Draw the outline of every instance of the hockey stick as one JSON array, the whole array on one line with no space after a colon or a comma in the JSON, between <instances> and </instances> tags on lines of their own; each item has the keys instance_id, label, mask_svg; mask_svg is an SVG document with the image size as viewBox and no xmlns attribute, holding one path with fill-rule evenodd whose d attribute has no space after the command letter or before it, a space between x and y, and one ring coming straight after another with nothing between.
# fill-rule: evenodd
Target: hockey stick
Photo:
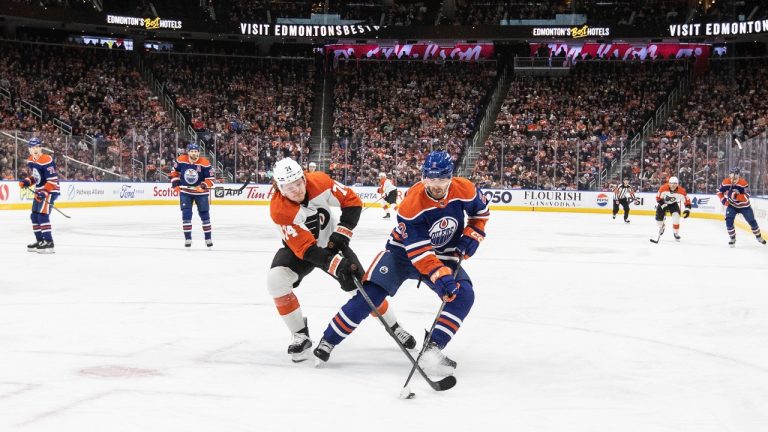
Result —
<instances>
[{"instance_id":1,"label":"hockey stick","mask_svg":"<svg viewBox=\"0 0 768 432\"><path fill-rule=\"evenodd\" d=\"M56 207L51 203L50 206L55 210L61 214L63 216L67 218L71 218L70 216L66 214ZM33 192L36 192L30 187L26 188Z\"/></svg>"},{"instance_id":2,"label":"hockey stick","mask_svg":"<svg viewBox=\"0 0 768 432\"><path fill-rule=\"evenodd\" d=\"M359 293L362 295L372 312L379 320L385 328L387 332L398 345L405 355L406 355L413 366L434 390L439 391L447 390L455 386L457 382L455 376L449 376L437 381L432 381L418 364L411 354L394 333L394 332L387 324L382 315L378 312L378 308L373 303L369 296L365 292L361 283L357 277L353 276L353 280Z\"/></svg>"},{"instance_id":3,"label":"hockey stick","mask_svg":"<svg viewBox=\"0 0 768 432\"><path fill-rule=\"evenodd\" d=\"M367 206L364 205L364 208L362 209L361 213L365 211L370 208L374 207L373 204L375 204L382 200L384 197L382 196L375 201L369 204L372 204Z\"/></svg>"},{"instance_id":4,"label":"hockey stick","mask_svg":"<svg viewBox=\"0 0 768 432\"><path fill-rule=\"evenodd\" d=\"M51 207L58 212L63 216L67 218L71 218L71 217L63 212L58 208L54 206Z\"/></svg>"},{"instance_id":5,"label":"hockey stick","mask_svg":"<svg viewBox=\"0 0 768 432\"><path fill-rule=\"evenodd\" d=\"M234 188L228 188L220 186L211 188L209 189L215 191L236 192L242 192L250 182L252 176L250 173L244 184L240 187L236 189Z\"/></svg>"},{"instance_id":6,"label":"hockey stick","mask_svg":"<svg viewBox=\"0 0 768 432\"><path fill-rule=\"evenodd\" d=\"M425 340L419 353L416 359L416 362L410 372L404 384L400 394L400 398L409 399L415 397L415 394L410 391L408 385L420 360L427 347L427 343L430 339L446 304L448 300L443 299L432 325L430 329L426 335ZM463 257L460 257L454 274L458 274L461 268Z\"/></svg>"},{"instance_id":7,"label":"hockey stick","mask_svg":"<svg viewBox=\"0 0 768 432\"><path fill-rule=\"evenodd\" d=\"M650 241L651 242L655 244L658 244L663 233L664 233L665 227L663 224L662 227L659 230L659 232L657 237L655 240L651 238ZM662 219L662 225L666 218L664 217L663 221Z\"/></svg>"}]
</instances>

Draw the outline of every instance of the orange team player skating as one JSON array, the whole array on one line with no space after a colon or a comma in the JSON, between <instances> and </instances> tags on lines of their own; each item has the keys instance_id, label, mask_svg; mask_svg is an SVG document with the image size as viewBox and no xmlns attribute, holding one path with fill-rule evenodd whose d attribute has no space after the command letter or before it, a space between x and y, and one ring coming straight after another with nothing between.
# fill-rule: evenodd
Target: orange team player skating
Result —
<instances>
[{"instance_id":1,"label":"orange team player skating","mask_svg":"<svg viewBox=\"0 0 768 432\"><path fill-rule=\"evenodd\" d=\"M665 232L665 225L664 221L667 214L671 215L672 219L673 234L676 241L680 241L681 238L679 234L680 220L682 205L685 209L682 213L682 218L688 218L690 214L691 204L690 198L688 197L685 189L679 185L679 181L677 177L671 176L666 184L662 185L658 192L656 197L657 205L655 218L659 229L659 238Z\"/></svg>"},{"instance_id":2,"label":"orange team player skating","mask_svg":"<svg viewBox=\"0 0 768 432\"><path fill-rule=\"evenodd\" d=\"M362 265L349 245L362 211L362 201L352 189L332 180L328 175L320 171L304 173L297 162L289 158L284 158L276 163L273 170L275 190L270 202L270 216L279 229L284 244L274 256L267 278L267 289L273 298L279 314L294 337L287 350L295 363L307 359L312 345L306 320L294 291L313 269L319 268L337 279L345 292L356 289L352 277L363 277ZM392 310L385 301L378 309L403 345L413 348L416 344L415 339L399 325ZM337 223L330 207L341 207L341 214Z\"/></svg>"},{"instance_id":3,"label":"orange team player skating","mask_svg":"<svg viewBox=\"0 0 768 432\"><path fill-rule=\"evenodd\" d=\"M379 183L378 192L385 201L383 207L385 214L384 219L390 219L392 209L396 214L398 209L397 202L397 189L392 180L388 179L386 173L382 172L379 175L380 182Z\"/></svg>"}]
</instances>

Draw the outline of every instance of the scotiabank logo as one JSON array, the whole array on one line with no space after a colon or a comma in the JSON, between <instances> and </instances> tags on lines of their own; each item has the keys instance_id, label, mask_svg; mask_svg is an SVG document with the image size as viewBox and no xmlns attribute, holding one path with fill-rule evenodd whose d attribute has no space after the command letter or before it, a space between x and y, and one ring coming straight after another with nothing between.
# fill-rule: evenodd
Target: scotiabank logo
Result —
<instances>
[{"instance_id":1,"label":"scotiabank logo","mask_svg":"<svg viewBox=\"0 0 768 432\"><path fill-rule=\"evenodd\" d=\"M602 193L597 196L597 202L598 206L603 207L607 205L609 200L607 195L603 193Z\"/></svg>"},{"instance_id":2,"label":"scotiabank logo","mask_svg":"<svg viewBox=\"0 0 768 432\"><path fill-rule=\"evenodd\" d=\"M6 201L9 197L9 188L7 184L3 184L1 185L0 186L0 201Z\"/></svg>"},{"instance_id":3,"label":"scotiabank logo","mask_svg":"<svg viewBox=\"0 0 768 432\"><path fill-rule=\"evenodd\" d=\"M174 191L172 187L168 187L162 188L155 186L153 189L153 196L156 197L177 197L179 196L179 192Z\"/></svg>"}]
</instances>

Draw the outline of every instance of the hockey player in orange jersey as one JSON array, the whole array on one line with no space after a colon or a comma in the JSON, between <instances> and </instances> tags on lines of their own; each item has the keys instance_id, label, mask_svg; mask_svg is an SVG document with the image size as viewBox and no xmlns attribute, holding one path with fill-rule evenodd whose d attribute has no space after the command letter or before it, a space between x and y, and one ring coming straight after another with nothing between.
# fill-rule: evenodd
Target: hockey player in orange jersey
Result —
<instances>
[{"instance_id":1,"label":"hockey player in orange jersey","mask_svg":"<svg viewBox=\"0 0 768 432\"><path fill-rule=\"evenodd\" d=\"M390 219L392 209L397 214L397 189L392 180L388 179L386 173L382 172L379 174L380 182L377 192L382 195L380 199L384 199L383 210L384 208L385 214L384 219Z\"/></svg>"},{"instance_id":2,"label":"hockey player in orange jersey","mask_svg":"<svg viewBox=\"0 0 768 432\"><path fill-rule=\"evenodd\" d=\"M343 290L350 291L356 289L352 277L363 277L363 268L349 245L362 210L362 201L352 189L332 180L328 175L320 171L305 173L297 162L288 157L277 162L273 171L276 190L270 201L270 216L279 229L283 242L283 247L279 249L273 259L267 279L267 288L275 303L278 312L293 336L293 340L287 349L294 362L299 362L307 359L312 345L307 324L298 300L293 291L314 268L319 268L338 280ZM386 302L379 309L387 322L404 344L415 347L416 340L397 324L396 318ZM331 211L332 206L341 208L338 225Z\"/></svg>"},{"instance_id":3,"label":"hockey player in orange jersey","mask_svg":"<svg viewBox=\"0 0 768 432\"><path fill-rule=\"evenodd\" d=\"M680 186L678 178L673 176L669 178L668 183L661 186L656 197L657 204L656 215L657 226L659 227L659 237L665 232L665 225L664 221L667 214L671 214L673 226L673 234L676 241L680 241L679 231L681 211L684 205L685 210L681 212L683 218L688 218L690 214L691 202L684 188Z\"/></svg>"}]
</instances>

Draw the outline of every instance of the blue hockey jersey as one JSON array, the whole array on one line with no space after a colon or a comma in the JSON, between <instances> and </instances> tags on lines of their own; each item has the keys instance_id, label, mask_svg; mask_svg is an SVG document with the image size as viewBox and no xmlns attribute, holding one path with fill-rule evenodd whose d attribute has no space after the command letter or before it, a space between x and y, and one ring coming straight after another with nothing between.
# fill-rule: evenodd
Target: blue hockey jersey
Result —
<instances>
[{"instance_id":1,"label":"blue hockey jersey","mask_svg":"<svg viewBox=\"0 0 768 432\"><path fill-rule=\"evenodd\" d=\"M173 169L170 175L172 186L179 186L182 193L193 195L204 195L210 192L199 187L204 182L208 188L213 187L214 176L210 161L204 157L199 157L194 163L190 160L188 155L180 155L174 164Z\"/></svg>"},{"instance_id":2,"label":"blue hockey jersey","mask_svg":"<svg viewBox=\"0 0 768 432\"><path fill-rule=\"evenodd\" d=\"M456 246L465 229L465 213L467 217L466 224L474 226L483 231L490 214L487 202L481 190L470 181L460 177L453 177L445 198L436 201L428 195L423 184L418 183L409 189L399 208L398 224L391 233L386 248L393 253L405 255L421 274L427 275L443 265L441 261L458 261Z\"/></svg>"}]
</instances>

